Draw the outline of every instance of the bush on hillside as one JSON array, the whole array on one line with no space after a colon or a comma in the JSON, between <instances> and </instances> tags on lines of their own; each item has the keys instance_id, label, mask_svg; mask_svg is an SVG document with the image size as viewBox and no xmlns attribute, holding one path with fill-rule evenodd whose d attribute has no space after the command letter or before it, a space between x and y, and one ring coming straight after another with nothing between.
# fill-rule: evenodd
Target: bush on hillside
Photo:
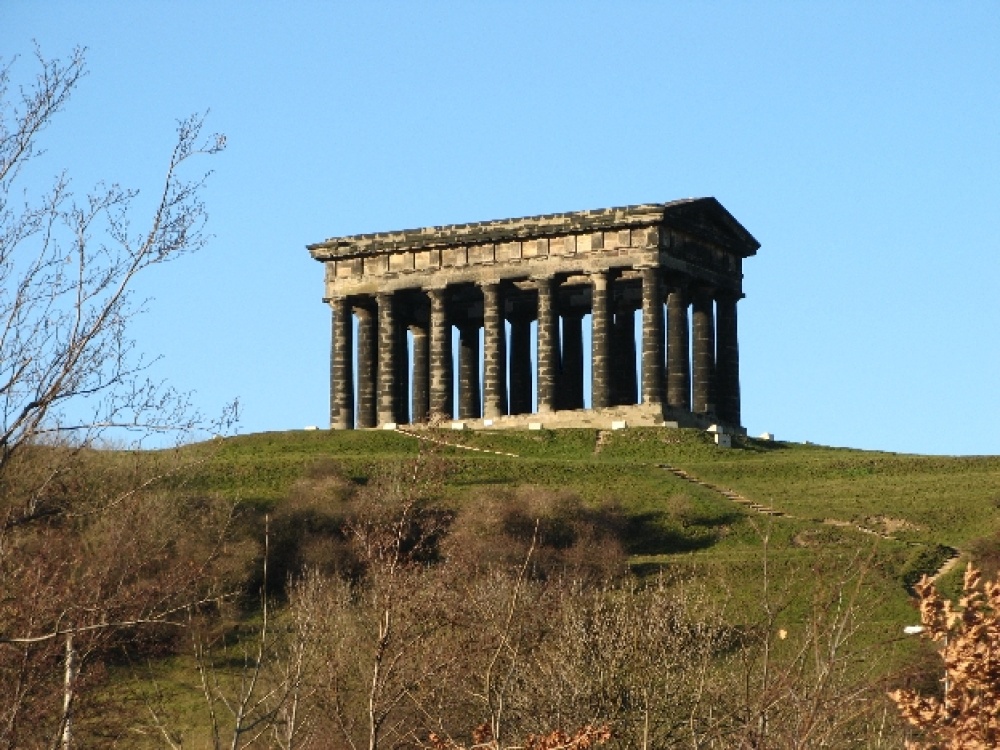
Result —
<instances>
[{"instance_id":1,"label":"bush on hillside","mask_svg":"<svg viewBox=\"0 0 1000 750\"><path fill-rule=\"evenodd\" d=\"M931 581L925 577L915 588L919 599L923 635L940 645L940 656L943 668L943 696L922 695L910 690L898 690L889 694L905 719L926 732L927 742L907 742L908 750L983 750L1000 746L1000 581L984 581L981 573L970 564L964 574L962 595L957 606L942 598Z\"/></svg>"}]
</instances>

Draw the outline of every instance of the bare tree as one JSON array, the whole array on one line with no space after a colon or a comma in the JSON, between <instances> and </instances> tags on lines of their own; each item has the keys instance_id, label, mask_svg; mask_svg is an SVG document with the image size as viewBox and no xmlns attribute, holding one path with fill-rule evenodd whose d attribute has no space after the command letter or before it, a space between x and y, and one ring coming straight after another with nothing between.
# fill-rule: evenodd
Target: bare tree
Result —
<instances>
[{"instance_id":1,"label":"bare tree","mask_svg":"<svg viewBox=\"0 0 1000 750\"><path fill-rule=\"evenodd\" d=\"M64 59L49 59L35 48L35 79L19 86L14 73L18 59L0 60L0 578L5 585L0 610L0 664L7 695L0 696L0 746L24 743L27 729L47 726L54 745L74 746L72 717L88 654L120 631L162 626L184 607L208 593L204 583L218 558L218 546L209 543L191 557L178 554L177 540L147 534L166 518L149 515L166 507L149 501L159 471L133 471L88 451L100 440L188 430L202 423L184 395L148 378L152 359L140 351L128 328L146 304L132 294L138 279L157 266L200 248L207 242L205 209L201 197L207 174L184 176L190 159L220 152L226 143L221 135L202 136L204 116L197 115L178 122L176 139L148 216L137 221L137 190L102 183L84 195L75 194L69 174L61 172L43 194L32 194L30 173L43 151L40 140L87 73L84 48L75 49ZM228 511L212 508L209 536L220 539L228 525ZM56 726L37 719L56 716ZM53 690L56 675L62 690Z\"/></svg>"},{"instance_id":2,"label":"bare tree","mask_svg":"<svg viewBox=\"0 0 1000 750\"><path fill-rule=\"evenodd\" d=\"M33 161L43 152L38 141L86 74L84 49L77 48L66 60L48 59L36 50L38 71L34 84L13 91L14 60L0 64L0 480L24 446L70 438L73 445L87 445L110 430L144 434L188 428L195 422L184 396L146 377L151 360L139 351L127 328L142 309L144 302L135 300L132 291L138 278L150 269L200 248L207 242L205 209L200 195L207 176L183 177L184 167L193 157L221 152L226 142L222 135L202 136L203 116L195 115L177 123L177 137L149 219L136 225L133 206L139 191L104 183L82 197L74 195L69 175L61 173L46 194L35 197L19 187ZM40 493L29 493L22 508L7 508L6 524L29 522L39 511Z\"/></svg>"},{"instance_id":3,"label":"bare tree","mask_svg":"<svg viewBox=\"0 0 1000 750\"><path fill-rule=\"evenodd\" d=\"M212 647L196 634L194 643L195 659L209 716L213 750L240 750L264 743L282 750L290 750L301 747L308 737L310 718L303 704L309 690L305 684L306 657L315 628L307 613L301 610L295 613L292 622L283 628L275 629L268 595L269 517L265 516L265 522L260 621L253 638L241 639L235 659L242 663L239 669L227 671L213 663ZM150 707L156 726L172 750L179 750L183 745L171 737L162 718ZM224 635L219 638L224 662L233 660Z\"/></svg>"}]
</instances>

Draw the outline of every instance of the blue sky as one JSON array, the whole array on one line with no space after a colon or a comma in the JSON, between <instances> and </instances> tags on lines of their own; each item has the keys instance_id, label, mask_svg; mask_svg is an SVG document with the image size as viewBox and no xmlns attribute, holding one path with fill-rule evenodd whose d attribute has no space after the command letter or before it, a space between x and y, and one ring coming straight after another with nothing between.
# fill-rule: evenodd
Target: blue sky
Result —
<instances>
[{"instance_id":1,"label":"blue sky","mask_svg":"<svg viewBox=\"0 0 1000 750\"><path fill-rule=\"evenodd\" d=\"M1000 8L993 2L321 2L4 2L0 4L0 55L22 55L15 72L31 76L32 38L52 57L86 45L90 73L45 137L44 180L65 166L81 192L102 178L155 192L178 118L210 108L209 127L227 134L227 152L203 164L215 170L206 197L214 239L203 252L156 271L141 289L156 298L135 330L143 349L163 355L157 373L188 390L207 412L238 396L243 407L243 433L326 423L330 316L322 303L322 270L304 246L331 236L714 195L762 242L760 253L745 264L745 299L740 306L743 419L752 435L771 430L780 439L895 451L949 454L1000 453L1000 333L996 330L1000 279Z\"/></svg>"}]
</instances>

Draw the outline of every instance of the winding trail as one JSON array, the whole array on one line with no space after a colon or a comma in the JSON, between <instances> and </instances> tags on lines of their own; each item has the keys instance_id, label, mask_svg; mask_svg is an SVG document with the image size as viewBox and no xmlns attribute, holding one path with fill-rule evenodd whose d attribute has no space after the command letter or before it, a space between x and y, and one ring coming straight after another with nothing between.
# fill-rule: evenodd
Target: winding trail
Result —
<instances>
[{"instance_id":1,"label":"winding trail","mask_svg":"<svg viewBox=\"0 0 1000 750\"><path fill-rule=\"evenodd\" d=\"M691 483L711 490L759 514L777 517L794 518L782 511L761 504L747 498L733 490L719 487L699 479L682 469L665 464L658 464L659 468L666 470L675 476Z\"/></svg>"},{"instance_id":2,"label":"winding trail","mask_svg":"<svg viewBox=\"0 0 1000 750\"><path fill-rule=\"evenodd\" d=\"M718 486L697 478L685 470L668 464L660 464L656 466L683 480L716 493L754 513L766 516L793 519L797 517L780 510L754 501L734 490ZM447 441L419 432L396 427L395 431L412 438L448 447L475 452L518 458L520 454L475 447ZM926 543L906 541L885 532L858 524L830 519L824 519L823 524L854 528L858 532L892 541L900 542L908 546L927 546ZM960 550L949 547L951 554L929 578L932 582L937 580L955 567L960 559ZM599 431L594 453L599 453L607 439L603 431Z\"/></svg>"},{"instance_id":3,"label":"winding trail","mask_svg":"<svg viewBox=\"0 0 1000 750\"><path fill-rule=\"evenodd\" d=\"M395 431L401 434L420 440L458 449L504 456L519 458L519 454L488 449L480 448L453 443L413 431L407 430L396 426Z\"/></svg>"},{"instance_id":4,"label":"winding trail","mask_svg":"<svg viewBox=\"0 0 1000 750\"><path fill-rule=\"evenodd\" d=\"M710 490L758 514L774 517L780 517L792 519L796 517L782 511L756 502L747 498L734 490L717 486L699 479L681 468L659 463L658 467L669 472L675 476L696 485ZM858 524L826 518L822 523L826 524L853 528L859 532L892 541L900 542L908 546L927 547L925 543L902 540L885 532ZM949 547L950 555L934 573L928 576L932 582L937 580L952 569L960 559L960 550Z\"/></svg>"}]
</instances>

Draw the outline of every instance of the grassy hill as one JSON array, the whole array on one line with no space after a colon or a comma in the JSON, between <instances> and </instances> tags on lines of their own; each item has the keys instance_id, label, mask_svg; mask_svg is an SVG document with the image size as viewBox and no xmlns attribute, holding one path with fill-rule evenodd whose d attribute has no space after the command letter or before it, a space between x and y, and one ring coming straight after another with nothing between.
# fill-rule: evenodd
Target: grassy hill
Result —
<instances>
[{"instance_id":1,"label":"grassy hill","mask_svg":"<svg viewBox=\"0 0 1000 750\"><path fill-rule=\"evenodd\" d=\"M930 457L745 439L739 439L731 450L715 446L710 435L692 430L639 428L610 432L585 429L550 431L472 432L432 431L433 443L393 431L303 431L249 435L183 448L181 454L202 462L183 479L187 488L213 492L262 508L275 507L317 461L334 461L349 475L360 478L389 463L411 460L420 450L433 450L448 467L444 486L448 499L459 503L483 489L526 484L571 491L585 503L614 501L630 516L655 515L665 524L675 523L679 538L664 537L659 554L689 552L691 544L709 554L723 553L735 544L753 544L750 529L764 520L713 491L674 477L661 466L677 467L720 488L726 488L787 514L770 520L779 535L791 540L798 531L817 531L816 524L828 526L829 540L869 541L849 529L860 526L887 533L904 544L946 545L966 550L973 541L1000 530L1000 457Z\"/></svg>"},{"instance_id":2,"label":"grassy hill","mask_svg":"<svg viewBox=\"0 0 1000 750\"><path fill-rule=\"evenodd\" d=\"M433 459L438 483L435 504L456 516L481 514L491 503L520 502L527 513L542 516L556 532L575 516L612 520L628 567L641 581L663 576L677 585L695 585L708 594L736 630L758 628L762 622L793 634L831 615L830 602L855 609L857 667L879 679L900 674L930 652L924 642L901 636L903 626L919 620L907 587L924 573L935 572L954 550L990 554L1000 542L1000 457L927 457L744 439L727 449L715 446L711 435L692 430L638 428L612 432L587 429L507 432L427 431L423 439L395 431L300 431L239 436L186 447L157 455L188 467L161 480L170 494L220 496L245 508L244 518L278 517L305 494L318 497L341 481L361 486L395 467L411 466L418 455ZM162 693L191 706L189 720L198 725L199 690L190 684L191 664L170 660L156 668ZM946 591L954 592L959 567L940 582ZM292 526L317 523L309 513L293 517ZM775 511L769 515L752 509L751 502ZM247 532L260 535L259 523ZM600 546L587 554L602 555Z\"/></svg>"},{"instance_id":3,"label":"grassy hill","mask_svg":"<svg viewBox=\"0 0 1000 750\"><path fill-rule=\"evenodd\" d=\"M872 556L871 586L880 591L880 620L913 620L905 584L941 565L945 547L968 553L974 547L989 548L988 540L1000 531L1000 457L928 457L739 438L731 449L716 447L710 435L693 430L638 428L612 432L583 429L548 431L431 431L433 442L392 431L301 431L241 436L182 449L183 456L201 461L184 479L185 490L216 493L262 510L276 508L317 463L331 464L358 481L391 464L410 461L421 451L432 451L445 467L441 502L455 507L505 488L531 486L570 494L584 506L614 505L630 520L624 544L634 570L647 573L664 566L697 569L726 578L736 599L756 589L766 537L773 572L790 579L795 570L815 584L808 570L827 563L834 572L855 555ZM715 491L723 488L780 512L781 516L761 515ZM663 465L678 468L716 488L701 486L673 475Z\"/></svg>"}]
</instances>

